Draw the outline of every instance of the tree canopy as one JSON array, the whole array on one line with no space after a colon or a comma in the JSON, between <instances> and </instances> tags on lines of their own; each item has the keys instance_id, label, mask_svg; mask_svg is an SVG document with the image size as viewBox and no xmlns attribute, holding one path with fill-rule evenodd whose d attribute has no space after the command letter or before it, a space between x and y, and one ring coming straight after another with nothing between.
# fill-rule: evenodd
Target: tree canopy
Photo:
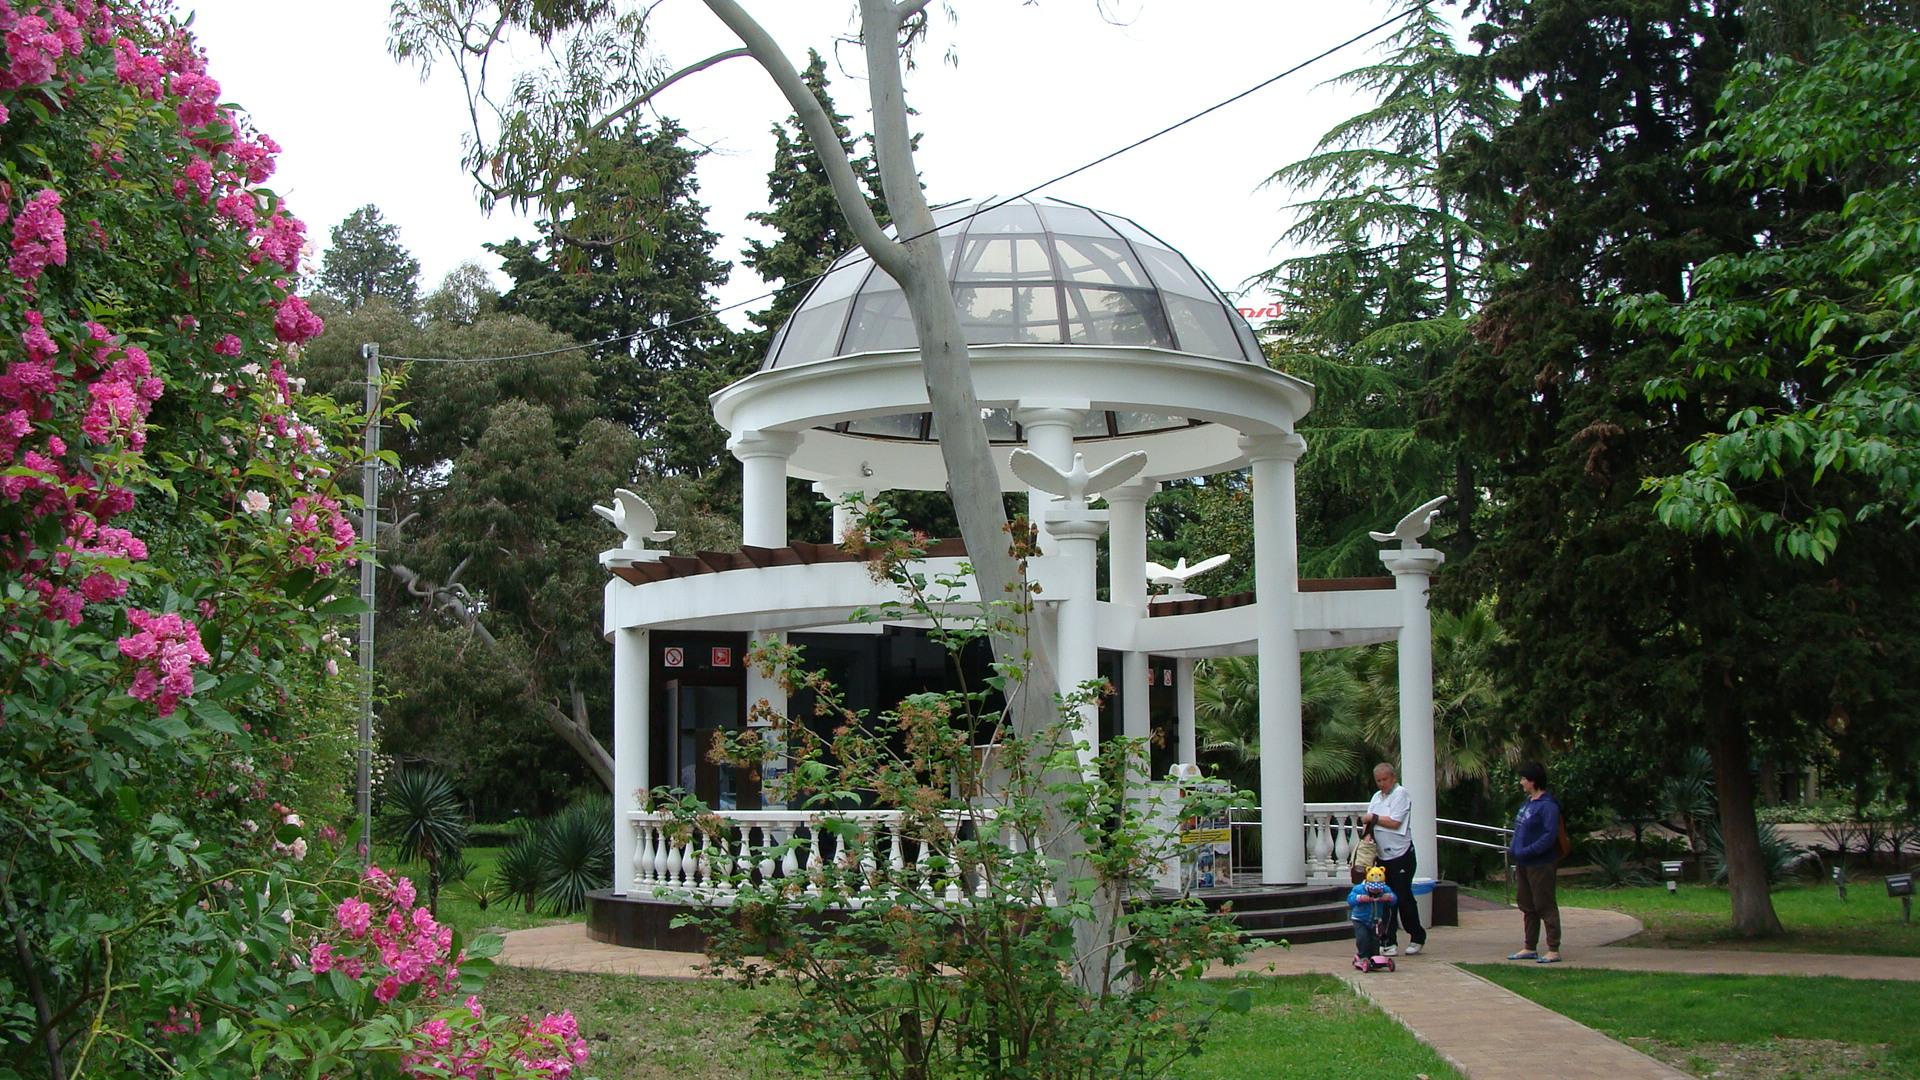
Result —
<instances>
[{"instance_id":1,"label":"tree canopy","mask_svg":"<svg viewBox=\"0 0 1920 1080\"><path fill-rule=\"evenodd\" d=\"M318 280L321 290L349 308L358 308L377 296L401 310L410 310L416 302L420 264L400 243L398 227L383 220L380 209L370 204L357 209L331 231L329 247L324 254Z\"/></svg>"}]
</instances>

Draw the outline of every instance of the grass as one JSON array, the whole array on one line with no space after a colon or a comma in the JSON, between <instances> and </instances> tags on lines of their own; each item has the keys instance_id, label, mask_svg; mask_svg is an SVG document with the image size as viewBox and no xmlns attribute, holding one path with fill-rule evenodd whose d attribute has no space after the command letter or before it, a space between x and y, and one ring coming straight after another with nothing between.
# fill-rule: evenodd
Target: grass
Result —
<instances>
[{"instance_id":1,"label":"grass","mask_svg":"<svg viewBox=\"0 0 1920 1080\"><path fill-rule=\"evenodd\" d=\"M1904 925L1899 901L1887 897L1882 882L1877 878L1852 882L1844 902L1831 885L1792 884L1776 887L1772 894L1774 908L1786 932L1780 936L1754 941L1738 938L1730 929L1730 900L1725 888L1708 885L1684 885L1671 897L1663 886L1594 889L1560 886L1559 898L1561 905L1611 909L1629 914L1643 922L1645 932L1618 944L1637 947L1713 948L1857 955L1920 957L1920 923Z\"/></svg>"},{"instance_id":2,"label":"grass","mask_svg":"<svg viewBox=\"0 0 1920 1080\"><path fill-rule=\"evenodd\" d=\"M1384 1078L1425 1076L1437 1080L1458 1080L1460 1074L1395 1021L1364 1000L1344 982L1330 975L1241 977L1240 983L1253 991L1253 1007L1246 1016L1223 1013L1217 1017L1200 1056L1178 1066L1173 1074L1191 1080L1263 1080L1280 1075L1292 1080L1380 1080Z\"/></svg>"},{"instance_id":3,"label":"grass","mask_svg":"<svg viewBox=\"0 0 1920 1080\"><path fill-rule=\"evenodd\" d=\"M496 847L465 848L464 855L471 871L464 881L446 883L442 885L437 915L438 922L455 927L467 940L480 933L502 934L509 931L572 921L584 921L584 913L568 917L553 916L540 911L528 915L516 899L495 899L483 911L474 897L474 890L492 880L497 860L504 849ZM390 872L411 878L424 898L427 878L426 865L380 861L381 852L376 852L376 861Z\"/></svg>"},{"instance_id":4,"label":"grass","mask_svg":"<svg viewBox=\"0 0 1920 1080\"><path fill-rule=\"evenodd\" d=\"M536 1015L571 1008L592 1048L591 1073L626 1080L718 1080L737 1077L792 1077L806 1072L764 1045L754 1032L760 1013L794 1003L792 991L778 985L739 989L718 980L671 980L556 973L502 968L491 977L482 996L490 1011ZM1180 1062L1170 1075L1188 1080L1264 1080L1280 1074L1292 1080L1375 1080L1424 1074L1434 1080L1459 1080L1459 1073L1339 980L1328 976L1246 977L1239 981L1254 993L1249 1014L1218 1016L1200 1057Z\"/></svg>"},{"instance_id":5,"label":"grass","mask_svg":"<svg viewBox=\"0 0 1920 1080\"><path fill-rule=\"evenodd\" d=\"M1593 970L1545 970L1529 966L1471 965L1467 970L1698 1076L1792 1080L1833 1080L1870 1075L1895 1080L1920 1079L1920 1029L1912 1021L1920 1012L1920 984L1810 977L1691 975Z\"/></svg>"}]
</instances>

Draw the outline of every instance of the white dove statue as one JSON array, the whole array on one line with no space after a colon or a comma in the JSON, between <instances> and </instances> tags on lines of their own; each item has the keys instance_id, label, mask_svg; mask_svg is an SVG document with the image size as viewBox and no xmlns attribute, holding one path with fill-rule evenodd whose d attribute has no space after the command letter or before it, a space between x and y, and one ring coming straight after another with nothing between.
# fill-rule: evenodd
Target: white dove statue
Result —
<instances>
[{"instance_id":1,"label":"white dove statue","mask_svg":"<svg viewBox=\"0 0 1920 1080\"><path fill-rule=\"evenodd\" d=\"M1056 496L1056 501L1064 500L1068 508L1085 508L1087 497L1120 486L1133 478L1146 465L1147 455L1141 450L1121 457L1096 470L1090 471L1086 468L1084 455L1075 452L1071 468L1064 471L1024 448L1012 451L1010 466L1015 476L1033 488L1048 492Z\"/></svg>"},{"instance_id":2,"label":"white dove statue","mask_svg":"<svg viewBox=\"0 0 1920 1080\"><path fill-rule=\"evenodd\" d=\"M615 507L593 505L592 510L625 534L625 550L647 550L646 541L663 542L677 534L672 531L659 531L656 513L646 501L630 490L615 489Z\"/></svg>"},{"instance_id":3,"label":"white dove statue","mask_svg":"<svg viewBox=\"0 0 1920 1080\"><path fill-rule=\"evenodd\" d=\"M1185 587L1188 580L1225 564L1231 559L1231 554L1221 554L1205 559L1190 567L1183 556L1170 568L1150 560L1144 564L1148 580L1151 584L1167 586L1169 591L1154 599L1159 600L1173 600L1200 599L1200 595L1190 591Z\"/></svg>"},{"instance_id":4,"label":"white dove statue","mask_svg":"<svg viewBox=\"0 0 1920 1080\"><path fill-rule=\"evenodd\" d=\"M1429 531L1432 518L1449 497L1443 495L1420 505L1408 514L1389 533L1369 532L1370 537L1378 542L1400 541L1403 548L1412 549L1420 546L1419 540Z\"/></svg>"}]
</instances>

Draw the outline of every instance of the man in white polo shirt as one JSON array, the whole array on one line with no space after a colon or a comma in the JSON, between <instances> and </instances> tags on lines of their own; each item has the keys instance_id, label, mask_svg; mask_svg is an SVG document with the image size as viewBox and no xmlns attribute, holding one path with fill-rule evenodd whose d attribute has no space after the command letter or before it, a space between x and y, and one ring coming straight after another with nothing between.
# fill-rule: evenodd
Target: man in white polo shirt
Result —
<instances>
[{"instance_id":1,"label":"man in white polo shirt","mask_svg":"<svg viewBox=\"0 0 1920 1080\"><path fill-rule=\"evenodd\" d=\"M1377 791L1372 797L1362 822L1373 827L1382 865L1386 871L1388 887L1397 899L1397 919L1387 920L1382 955L1397 954L1397 923L1405 926L1409 937L1408 956L1423 951L1427 935L1421 922L1412 883L1416 867L1416 859L1409 831L1409 820L1412 808L1410 795L1397 781L1396 769L1384 762L1374 767L1373 777Z\"/></svg>"}]
</instances>

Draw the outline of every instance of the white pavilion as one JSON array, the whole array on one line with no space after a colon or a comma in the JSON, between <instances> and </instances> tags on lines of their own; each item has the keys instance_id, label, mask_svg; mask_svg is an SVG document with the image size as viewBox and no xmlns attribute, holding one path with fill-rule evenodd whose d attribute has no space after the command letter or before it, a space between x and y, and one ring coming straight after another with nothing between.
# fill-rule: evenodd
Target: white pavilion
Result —
<instances>
[{"instance_id":1,"label":"white pavilion","mask_svg":"<svg viewBox=\"0 0 1920 1080\"><path fill-rule=\"evenodd\" d=\"M1175 761L1196 761L1192 678L1197 658L1256 654L1260 659L1259 881L1275 887L1345 880L1345 851L1367 777L1354 778L1359 803L1309 805L1303 801L1300 655L1306 651L1399 640L1401 776L1413 799L1416 857L1423 876L1437 871L1428 581L1444 556L1420 544L1428 513L1411 514L1381 556L1391 577L1313 581L1297 576L1294 464L1308 449L1295 426L1314 404L1314 387L1269 365L1246 319L1186 258L1127 218L1057 200L956 203L934 211L970 348L973 378L1006 492L1027 492L1042 551L1029 566L1063 687L1106 673L1118 690L1109 727L1135 737L1159 726ZM786 634L877 700L924 685L930 647L911 626L850 625L850 614L891 599L851 554L788 535L788 479L804 479L825 496L944 490L945 476L906 303L897 285L858 251L839 258L778 333L759 371L715 393L711 406L743 468L742 550L677 558L646 547L654 523L627 521L625 546L606 552L605 631L615 650L616 897L698 883L702 859L670 842L644 804L647 791L662 785L696 792L747 835L773 837L805 816L761 801L757 781L704 760L712 730L746 724L746 703L779 695L743 663L747 643ZM1256 591L1235 596L1149 595L1146 502L1165 482L1251 468ZM1126 484L1105 491L1103 511L1029 488L1008 463L1019 448L1064 472L1079 454L1093 470L1140 451L1146 463ZM1108 548L1107 600L1097 598L1095 546L1104 531ZM958 564L962 553L951 545L930 550L928 562Z\"/></svg>"}]
</instances>

